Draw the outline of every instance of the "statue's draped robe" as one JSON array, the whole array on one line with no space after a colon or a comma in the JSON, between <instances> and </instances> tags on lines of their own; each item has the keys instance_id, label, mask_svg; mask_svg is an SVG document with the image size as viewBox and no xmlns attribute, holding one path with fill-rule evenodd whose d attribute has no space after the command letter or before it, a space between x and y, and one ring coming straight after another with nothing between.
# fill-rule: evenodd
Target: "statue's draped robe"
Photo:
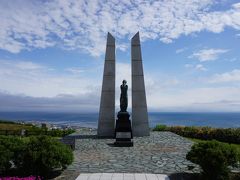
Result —
<instances>
[{"instance_id":1,"label":"statue's draped robe","mask_svg":"<svg viewBox=\"0 0 240 180\"><path fill-rule=\"evenodd\" d=\"M125 83L125 86L123 83L120 87L121 91L120 102L120 108L122 112L126 112L128 105L128 100L127 93L128 87Z\"/></svg>"}]
</instances>

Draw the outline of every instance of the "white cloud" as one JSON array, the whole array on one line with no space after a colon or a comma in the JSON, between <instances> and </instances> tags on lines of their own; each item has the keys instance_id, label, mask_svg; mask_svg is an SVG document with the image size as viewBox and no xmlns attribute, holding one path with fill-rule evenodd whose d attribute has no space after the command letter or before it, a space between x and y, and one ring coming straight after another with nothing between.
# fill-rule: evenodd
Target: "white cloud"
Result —
<instances>
[{"instance_id":1,"label":"white cloud","mask_svg":"<svg viewBox=\"0 0 240 180\"><path fill-rule=\"evenodd\" d=\"M75 95L63 94L53 97L34 97L16 94L15 95L7 93L0 92L0 111L32 111L37 112L35 111L56 112L90 112L94 112L98 111L99 107L99 99L97 95L98 94L92 93L86 94L83 96L79 95Z\"/></svg>"},{"instance_id":2,"label":"white cloud","mask_svg":"<svg viewBox=\"0 0 240 180\"><path fill-rule=\"evenodd\" d=\"M185 66L184 64L185 68L192 68L194 66L191 64L185 64Z\"/></svg>"},{"instance_id":3,"label":"white cloud","mask_svg":"<svg viewBox=\"0 0 240 180\"><path fill-rule=\"evenodd\" d=\"M181 1L177 0L169 1L162 0L158 1L144 1L146 0L130 1L117 0L113 1L93 1L81 0L77 1L73 0L66 1L56 0L50 1L10 0L8 1L0 1L0 15L1 19L0 40L0 48L15 53L25 50L30 50L33 48L43 48L55 46L61 47L65 49L77 49L83 52L91 54L93 56L98 56L103 54L105 50L105 44L107 31L110 31L116 38L121 39L129 38L138 31L140 31L142 40L145 41L149 39L158 39L165 43L170 43L181 36L199 32L204 30L215 33L221 33L226 27L230 27L240 31L240 12L239 3L233 4L228 10L216 11L213 8L216 2L212 0L191 0ZM120 45L119 50L125 50L126 46Z\"/></svg>"},{"instance_id":4,"label":"white cloud","mask_svg":"<svg viewBox=\"0 0 240 180\"><path fill-rule=\"evenodd\" d=\"M0 110L46 110L73 111L82 110L97 111L99 107L99 103L101 90L102 75L102 71L90 70L93 73L97 73L92 77L87 77L82 73L78 74L67 71L60 74L55 70L50 67L28 61L9 61L0 60L0 80L1 84L0 95ZM239 110L240 105L231 102L240 102L240 91L239 87L215 87L205 88L200 86L194 88L192 84L188 85L186 81L182 82L181 79L167 75L163 75L153 76L145 71L145 81L149 111L155 110L160 111L168 110L175 111L182 111L186 110L193 111L199 110L210 111L224 110L225 111L232 111ZM128 80L129 92L129 107L131 107L131 77L130 64L124 63L117 63L116 68L116 109L119 110L119 96L120 94L119 87L123 79ZM240 70L236 69L229 73L230 75L223 74L224 80L220 81L240 81ZM70 71L81 70L80 66L78 69L69 68ZM214 77L219 81L221 75ZM190 81L194 84L196 82Z\"/></svg>"},{"instance_id":5,"label":"white cloud","mask_svg":"<svg viewBox=\"0 0 240 180\"><path fill-rule=\"evenodd\" d=\"M73 67L64 69L63 72L55 70L50 67L28 61L4 60L0 60L0 80L1 84L0 91L0 110L5 110L13 108L17 109L21 109L20 102L25 106L21 108L27 110L45 110L49 108L49 110L60 109L71 110L71 106L75 110L79 108L84 111L88 107L90 111L96 111L96 107L99 108L99 103L101 91L102 75L103 67L98 67L102 70L96 70L96 67L90 68ZM131 73L130 64L126 63L116 63L116 104L118 109L120 90L119 88L124 78L128 81L129 91L129 107L131 104ZM9 103L6 102L8 98ZM15 101L17 105L14 105ZM16 98L16 100L12 99Z\"/></svg>"},{"instance_id":6,"label":"white cloud","mask_svg":"<svg viewBox=\"0 0 240 180\"><path fill-rule=\"evenodd\" d=\"M183 47L185 48L181 48L176 50L176 54L182 53L183 52L187 50L189 48Z\"/></svg>"},{"instance_id":7,"label":"white cloud","mask_svg":"<svg viewBox=\"0 0 240 180\"><path fill-rule=\"evenodd\" d=\"M240 3L236 3L232 5L234 7L232 8L240 9Z\"/></svg>"},{"instance_id":8,"label":"white cloud","mask_svg":"<svg viewBox=\"0 0 240 180\"><path fill-rule=\"evenodd\" d=\"M131 84L131 64L129 63L121 63L117 62L116 65L116 81L119 83L121 83L123 79L127 80L129 85L130 82Z\"/></svg>"},{"instance_id":9,"label":"white cloud","mask_svg":"<svg viewBox=\"0 0 240 180\"><path fill-rule=\"evenodd\" d=\"M229 51L230 50L224 49L201 49L203 50L198 50L200 51L194 52L191 56L190 54L189 58L196 58L201 62L209 61L213 61L219 58L220 55L225 53Z\"/></svg>"},{"instance_id":10,"label":"white cloud","mask_svg":"<svg viewBox=\"0 0 240 180\"><path fill-rule=\"evenodd\" d=\"M66 68L65 71L70 72L74 74L79 74L84 72L86 71L81 68L71 67L73 68Z\"/></svg>"},{"instance_id":11,"label":"white cloud","mask_svg":"<svg viewBox=\"0 0 240 180\"><path fill-rule=\"evenodd\" d=\"M116 48L124 52L129 48L129 45L124 43L120 43L122 44L118 44L117 43Z\"/></svg>"},{"instance_id":12,"label":"white cloud","mask_svg":"<svg viewBox=\"0 0 240 180\"><path fill-rule=\"evenodd\" d=\"M238 60L235 56L234 58L226 59L226 61L233 62L239 61Z\"/></svg>"},{"instance_id":13,"label":"white cloud","mask_svg":"<svg viewBox=\"0 0 240 180\"><path fill-rule=\"evenodd\" d=\"M0 60L0 80L1 84L0 91L4 91L8 92L12 94L25 94L29 96L36 97L53 97L62 94L79 95L83 95L91 93L100 94L100 81L102 74L99 70L91 73L96 74L95 78L88 77L87 73L77 77L76 73L79 69L70 68L66 71L64 73L58 72L50 67L45 66L35 63L28 61L12 61Z\"/></svg>"},{"instance_id":14,"label":"white cloud","mask_svg":"<svg viewBox=\"0 0 240 180\"><path fill-rule=\"evenodd\" d=\"M220 83L235 82L239 82L240 80L240 69L235 69L229 72L227 72L220 74L216 74L213 76L209 78L208 82L213 83Z\"/></svg>"},{"instance_id":15,"label":"white cloud","mask_svg":"<svg viewBox=\"0 0 240 180\"><path fill-rule=\"evenodd\" d=\"M207 67L206 69L202 64L197 64L195 67L196 70L203 71L207 71Z\"/></svg>"},{"instance_id":16,"label":"white cloud","mask_svg":"<svg viewBox=\"0 0 240 180\"><path fill-rule=\"evenodd\" d=\"M147 100L149 109L157 111L175 111L173 112L180 111L186 112L206 111L230 112L235 111L239 113L240 103L232 103L235 102L240 102L240 88L234 87L215 87L203 88L205 87L195 88L192 87L184 89L182 88L176 89L168 88L166 89L158 88L158 90L154 92L153 90L151 94L147 93Z\"/></svg>"},{"instance_id":17,"label":"white cloud","mask_svg":"<svg viewBox=\"0 0 240 180\"><path fill-rule=\"evenodd\" d=\"M185 64L185 66L184 64L185 68L189 68L199 71L207 71L207 68L206 68L201 64L194 65L190 64Z\"/></svg>"}]
</instances>

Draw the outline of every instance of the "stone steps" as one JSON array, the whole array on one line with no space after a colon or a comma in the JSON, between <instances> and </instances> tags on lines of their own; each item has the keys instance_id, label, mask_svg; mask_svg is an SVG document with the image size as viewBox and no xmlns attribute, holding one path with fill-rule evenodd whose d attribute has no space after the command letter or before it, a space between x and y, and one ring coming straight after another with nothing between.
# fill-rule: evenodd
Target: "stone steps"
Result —
<instances>
[{"instance_id":1,"label":"stone steps","mask_svg":"<svg viewBox=\"0 0 240 180\"><path fill-rule=\"evenodd\" d=\"M78 180L169 180L169 178L167 175L163 174L153 174L135 173L82 173L75 179Z\"/></svg>"}]
</instances>

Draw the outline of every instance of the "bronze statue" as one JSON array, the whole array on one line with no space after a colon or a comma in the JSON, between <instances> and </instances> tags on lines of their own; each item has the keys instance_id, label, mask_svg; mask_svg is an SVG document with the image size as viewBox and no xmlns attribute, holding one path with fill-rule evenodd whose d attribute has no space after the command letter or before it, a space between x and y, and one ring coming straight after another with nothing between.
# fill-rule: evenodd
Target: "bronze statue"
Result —
<instances>
[{"instance_id":1,"label":"bronze statue","mask_svg":"<svg viewBox=\"0 0 240 180\"><path fill-rule=\"evenodd\" d=\"M114 144L115 146L120 147L129 147L133 146L132 137L133 139L132 132L131 123L130 118L129 120L130 115L127 111L128 102L127 91L128 90L127 81L123 79L122 84L120 87L121 91L120 100L120 109L121 109L117 114L117 118L115 128L115 136L116 140Z\"/></svg>"},{"instance_id":2,"label":"bronze statue","mask_svg":"<svg viewBox=\"0 0 240 180\"><path fill-rule=\"evenodd\" d=\"M127 93L128 88L127 84L126 86L127 82L128 81L124 80L123 79L122 84L120 87L121 91L120 100L120 106L121 112L126 112L128 104L128 100Z\"/></svg>"}]
</instances>

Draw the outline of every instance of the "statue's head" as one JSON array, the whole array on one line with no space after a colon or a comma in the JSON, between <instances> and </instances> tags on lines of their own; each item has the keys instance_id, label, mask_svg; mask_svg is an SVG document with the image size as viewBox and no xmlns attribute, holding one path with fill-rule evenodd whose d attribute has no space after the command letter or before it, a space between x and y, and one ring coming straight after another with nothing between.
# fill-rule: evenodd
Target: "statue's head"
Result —
<instances>
[{"instance_id":1,"label":"statue's head","mask_svg":"<svg viewBox=\"0 0 240 180\"><path fill-rule=\"evenodd\" d=\"M122 81L123 84L127 84L127 81L125 80Z\"/></svg>"}]
</instances>

